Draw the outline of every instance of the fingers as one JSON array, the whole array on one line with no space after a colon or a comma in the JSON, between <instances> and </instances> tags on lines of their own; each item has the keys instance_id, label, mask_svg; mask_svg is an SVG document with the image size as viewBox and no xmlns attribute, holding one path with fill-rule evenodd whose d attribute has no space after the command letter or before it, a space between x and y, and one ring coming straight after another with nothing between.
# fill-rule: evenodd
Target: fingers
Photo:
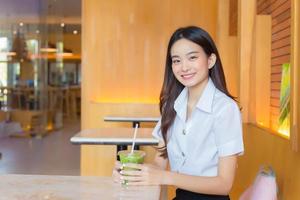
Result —
<instances>
[{"instance_id":1,"label":"fingers","mask_svg":"<svg viewBox=\"0 0 300 200\"><path fill-rule=\"evenodd\" d=\"M146 186L153 185L145 181L137 181L135 182L127 182L126 185L129 186Z\"/></svg>"},{"instance_id":2,"label":"fingers","mask_svg":"<svg viewBox=\"0 0 300 200\"><path fill-rule=\"evenodd\" d=\"M120 173L121 175L126 176L139 176L143 175L143 172L140 170L121 170Z\"/></svg>"},{"instance_id":3,"label":"fingers","mask_svg":"<svg viewBox=\"0 0 300 200\"><path fill-rule=\"evenodd\" d=\"M116 161L115 164L114 168L117 169L121 169L122 165L119 161Z\"/></svg>"},{"instance_id":4,"label":"fingers","mask_svg":"<svg viewBox=\"0 0 300 200\"><path fill-rule=\"evenodd\" d=\"M117 162L116 160L115 165L113 169L112 175L113 179L114 182L119 183L120 183L121 179L120 181L120 173L119 173L121 170L122 165L121 164L118 160Z\"/></svg>"},{"instance_id":5,"label":"fingers","mask_svg":"<svg viewBox=\"0 0 300 200\"><path fill-rule=\"evenodd\" d=\"M122 181L120 177L121 177L121 176L118 170L113 170L112 177L114 182L117 183L121 183Z\"/></svg>"},{"instance_id":6,"label":"fingers","mask_svg":"<svg viewBox=\"0 0 300 200\"><path fill-rule=\"evenodd\" d=\"M125 181L132 182L130 181L140 182L144 181L144 177L138 176L120 176L120 180Z\"/></svg>"},{"instance_id":7,"label":"fingers","mask_svg":"<svg viewBox=\"0 0 300 200\"><path fill-rule=\"evenodd\" d=\"M122 168L126 167L135 169L142 170L145 168L143 164L128 163L121 165L124 167Z\"/></svg>"},{"instance_id":8,"label":"fingers","mask_svg":"<svg viewBox=\"0 0 300 200\"><path fill-rule=\"evenodd\" d=\"M114 182L119 183L126 183L126 185L149 185L146 180L149 175L148 165L139 164L131 163L121 164L119 161L115 162L115 166L113 172L113 178Z\"/></svg>"}]
</instances>

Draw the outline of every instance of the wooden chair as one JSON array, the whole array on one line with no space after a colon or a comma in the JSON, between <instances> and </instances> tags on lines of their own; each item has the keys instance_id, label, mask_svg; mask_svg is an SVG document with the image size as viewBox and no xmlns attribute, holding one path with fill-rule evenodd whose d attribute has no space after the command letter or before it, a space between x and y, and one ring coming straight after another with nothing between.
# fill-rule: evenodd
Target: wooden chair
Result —
<instances>
[{"instance_id":1,"label":"wooden chair","mask_svg":"<svg viewBox=\"0 0 300 200\"><path fill-rule=\"evenodd\" d=\"M81 101L80 103L81 93L81 88L78 86L72 86L72 88L71 86L69 90L70 100L70 114L72 118L77 118L78 113L80 113L80 105Z\"/></svg>"},{"instance_id":2,"label":"wooden chair","mask_svg":"<svg viewBox=\"0 0 300 200\"><path fill-rule=\"evenodd\" d=\"M29 134L42 135L44 135L46 132L46 123L45 119L46 114L44 112L40 111L20 110L13 110L11 113L11 120L20 123L23 130L25 132Z\"/></svg>"},{"instance_id":3,"label":"wooden chair","mask_svg":"<svg viewBox=\"0 0 300 200\"><path fill-rule=\"evenodd\" d=\"M63 112L64 116L69 117L70 115L70 92L69 87L66 87L62 88L62 96L63 108Z\"/></svg>"}]
</instances>

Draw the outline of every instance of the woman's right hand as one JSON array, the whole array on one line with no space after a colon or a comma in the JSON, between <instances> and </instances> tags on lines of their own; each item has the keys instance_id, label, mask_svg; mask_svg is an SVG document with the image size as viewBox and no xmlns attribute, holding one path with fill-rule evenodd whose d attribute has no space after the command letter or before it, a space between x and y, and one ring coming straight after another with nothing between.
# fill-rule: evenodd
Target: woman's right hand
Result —
<instances>
[{"instance_id":1,"label":"woman's right hand","mask_svg":"<svg viewBox=\"0 0 300 200\"><path fill-rule=\"evenodd\" d=\"M122 166L122 164L118 161L116 161L115 164L112 174L113 179L115 183L122 183L121 179L119 178L121 177L120 173Z\"/></svg>"}]
</instances>

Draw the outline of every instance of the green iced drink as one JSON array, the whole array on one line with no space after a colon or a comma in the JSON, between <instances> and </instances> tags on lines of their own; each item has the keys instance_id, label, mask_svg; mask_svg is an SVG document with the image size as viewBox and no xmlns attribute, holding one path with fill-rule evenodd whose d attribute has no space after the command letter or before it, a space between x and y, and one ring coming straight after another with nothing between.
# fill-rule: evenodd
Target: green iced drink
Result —
<instances>
[{"instance_id":1,"label":"green iced drink","mask_svg":"<svg viewBox=\"0 0 300 200\"><path fill-rule=\"evenodd\" d=\"M121 163L124 164L128 163L143 164L144 160L145 153L144 151L134 150L132 154L131 151L127 150L122 150L124 151L119 151L118 153L120 160ZM123 170L139 170L134 168L128 167L124 167ZM126 185L127 183L127 182L126 180L121 184Z\"/></svg>"},{"instance_id":2,"label":"green iced drink","mask_svg":"<svg viewBox=\"0 0 300 200\"><path fill-rule=\"evenodd\" d=\"M119 151L118 153L120 160L121 163L123 164L127 163L131 163L142 164L144 160L145 153L144 151L134 150L132 154L131 151L125 150L123 151Z\"/></svg>"}]
</instances>

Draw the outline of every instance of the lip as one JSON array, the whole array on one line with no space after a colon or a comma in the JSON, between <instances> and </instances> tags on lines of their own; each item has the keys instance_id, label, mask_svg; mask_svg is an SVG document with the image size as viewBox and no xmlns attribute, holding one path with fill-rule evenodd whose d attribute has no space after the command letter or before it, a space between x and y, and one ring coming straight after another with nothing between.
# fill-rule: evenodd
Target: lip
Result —
<instances>
[{"instance_id":1,"label":"lip","mask_svg":"<svg viewBox=\"0 0 300 200\"><path fill-rule=\"evenodd\" d=\"M192 73L190 74L182 74L181 77L185 80L191 79L195 74L196 73Z\"/></svg>"}]
</instances>

